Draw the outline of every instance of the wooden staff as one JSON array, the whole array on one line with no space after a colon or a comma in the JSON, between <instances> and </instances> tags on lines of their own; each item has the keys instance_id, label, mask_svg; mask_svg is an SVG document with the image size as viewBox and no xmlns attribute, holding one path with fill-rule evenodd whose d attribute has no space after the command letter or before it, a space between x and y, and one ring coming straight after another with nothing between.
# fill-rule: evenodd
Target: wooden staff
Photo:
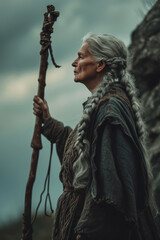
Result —
<instances>
[{"instance_id":1,"label":"wooden staff","mask_svg":"<svg viewBox=\"0 0 160 240\"><path fill-rule=\"evenodd\" d=\"M31 146L33 149L31 161L30 171L27 184L26 187L25 198L25 202L23 218L23 227L22 240L32 240L32 224L31 217L32 195L32 190L36 175L37 166L39 154L39 150L42 149L41 135L41 131L42 119L38 117L36 117L35 125L34 130L33 137L31 142ZM59 15L59 11L55 11L55 7L51 5L50 5L46 7L48 11L44 14L44 20L41 34L39 35L41 36L40 43L42 45L40 53L41 56L40 67L38 82L38 91L37 95L41 98L44 99L44 91L46 83L45 83L47 67L48 65L48 54L49 56L48 50L50 53L52 61L55 66L56 67L60 67L55 62L52 51L51 44L51 34L53 31L53 25Z\"/></svg>"}]
</instances>

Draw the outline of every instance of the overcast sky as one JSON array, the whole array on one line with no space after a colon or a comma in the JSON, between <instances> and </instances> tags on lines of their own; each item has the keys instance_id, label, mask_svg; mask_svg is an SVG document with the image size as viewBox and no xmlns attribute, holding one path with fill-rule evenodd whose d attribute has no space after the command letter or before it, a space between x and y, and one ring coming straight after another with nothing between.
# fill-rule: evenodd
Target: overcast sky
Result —
<instances>
[{"instance_id":1,"label":"overcast sky","mask_svg":"<svg viewBox=\"0 0 160 240\"><path fill-rule=\"evenodd\" d=\"M53 1L33 0L6 0L0 2L0 7L1 11L0 18L0 79L1 83L0 92L0 111L1 115L0 134L0 149L1 153L0 170L0 189L1 193L0 202L1 209L0 220L0 225L15 218L23 213L24 192L30 166L30 162L32 150L30 146L35 118L32 113L32 100L37 91L37 82L40 58L39 51L40 51L39 36L41 30L43 19L43 14L46 10L46 5L51 4L55 4L56 10L60 11L60 16L54 26L54 33L52 37L52 43L54 55L57 63L63 66L59 69L55 69L52 65L50 60L47 75L47 83L45 97L47 99L52 115L56 118L73 127L79 120L82 113L82 105L89 93L84 86L73 83L73 70L71 64L76 57L78 51L81 45L81 40L84 35L89 32L98 33L107 33L112 34L124 41L128 47L131 33L141 21L139 11L142 7L141 0L57 0ZM49 158L49 151L50 145L48 141L43 138L43 148L40 155L36 181L33 191L33 209L37 204L43 185ZM55 208L58 195L61 193L61 186L58 180L58 176L60 167L54 149L51 180L51 194L54 208Z\"/></svg>"}]
</instances>

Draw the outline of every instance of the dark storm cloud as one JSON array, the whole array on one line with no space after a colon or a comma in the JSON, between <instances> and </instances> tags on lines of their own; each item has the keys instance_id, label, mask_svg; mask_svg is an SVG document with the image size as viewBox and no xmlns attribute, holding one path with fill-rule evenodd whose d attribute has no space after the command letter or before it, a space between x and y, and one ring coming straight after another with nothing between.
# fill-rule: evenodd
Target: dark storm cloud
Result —
<instances>
[{"instance_id":1,"label":"dark storm cloud","mask_svg":"<svg viewBox=\"0 0 160 240\"><path fill-rule=\"evenodd\" d=\"M61 14L55 25L55 34L53 38L54 42L53 45L56 58L59 61L72 55L75 55L80 45L82 36L90 31L98 33L106 32L119 35L132 30L132 24L135 25L131 16L135 10L135 5L138 0L134 1L123 0L120 4L118 0L103 0L99 1L93 0L81 0L74 1L66 0L64 1L55 1L54 3L56 7L61 13ZM52 1L29 0L27 1L13 0L9 2L7 1L0 3L1 10L2 8L0 25L1 33L0 31L1 47L1 73L28 70L39 66L39 53L40 49L39 40L39 32L40 34L43 18L43 14L46 9L46 5L52 3Z\"/></svg>"},{"instance_id":2,"label":"dark storm cloud","mask_svg":"<svg viewBox=\"0 0 160 240\"><path fill-rule=\"evenodd\" d=\"M1 47L2 45L1 54L1 71L3 72L7 71L19 70L19 71L25 68L32 67L31 60L33 56L33 62L35 61L35 57L33 53L33 48L37 47L33 41L32 31L35 27L40 25L42 11L44 11L43 9L44 1L30 1L32 0L24 1L13 0L9 2L5 1L0 3L1 15L0 27L1 31L0 33Z\"/></svg>"},{"instance_id":3,"label":"dark storm cloud","mask_svg":"<svg viewBox=\"0 0 160 240\"><path fill-rule=\"evenodd\" d=\"M70 55L75 55L77 51L80 46L82 36L88 32L101 33L108 33L113 34L125 41L127 37L127 44L130 37L130 33L135 27L135 26L139 21L137 13L138 11L138 0L134 1L135 2L123 0L120 2L117 0L112 1L110 0L105 1L105 0L98 1L92 0L85 1L85 0L75 1L75 6L71 9L69 9L70 5L67 9L63 8L60 19L60 23L57 22L56 34L54 38L56 43L55 54L60 58Z\"/></svg>"}]
</instances>

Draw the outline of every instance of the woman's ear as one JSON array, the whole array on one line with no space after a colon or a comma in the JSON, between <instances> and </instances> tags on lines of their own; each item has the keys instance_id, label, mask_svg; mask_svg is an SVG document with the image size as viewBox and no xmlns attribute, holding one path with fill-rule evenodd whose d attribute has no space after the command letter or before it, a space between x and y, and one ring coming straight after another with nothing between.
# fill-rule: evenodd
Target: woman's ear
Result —
<instances>
[{"instance_id":1,"label":"woman's ear","mask_svg":"<svg viewBox=\"0 0 160 240\"><path fill-rule=\"evenodd\" d=\"M97 63L97 72L101 72L106 66L106 62L103 60L101 60L101 61Z\"/></svg>"}]
</instances>

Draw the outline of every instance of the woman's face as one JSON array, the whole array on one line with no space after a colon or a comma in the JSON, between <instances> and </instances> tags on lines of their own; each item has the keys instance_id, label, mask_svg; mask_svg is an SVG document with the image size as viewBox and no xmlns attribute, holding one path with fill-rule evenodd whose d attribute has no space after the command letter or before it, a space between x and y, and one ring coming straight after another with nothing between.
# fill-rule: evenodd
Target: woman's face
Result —
<instances>
[{"instance_id":1,"label":"woman's face","mask_svg":"<svg viewBox=\"0 0 160 240\"><path fill-rule=\"evenodd\" d=\"M88 81L89 82L93 79L95 79L97 72L97 64L90 53L89 54L88 47L88 43L84 43L81 47L79 51L78 52L78 56L76 60L72 63L72 65L75 69L74 70L74 81L76 82L80 82L86 85L87 85Z\"/></svg>"}]
</instances>

